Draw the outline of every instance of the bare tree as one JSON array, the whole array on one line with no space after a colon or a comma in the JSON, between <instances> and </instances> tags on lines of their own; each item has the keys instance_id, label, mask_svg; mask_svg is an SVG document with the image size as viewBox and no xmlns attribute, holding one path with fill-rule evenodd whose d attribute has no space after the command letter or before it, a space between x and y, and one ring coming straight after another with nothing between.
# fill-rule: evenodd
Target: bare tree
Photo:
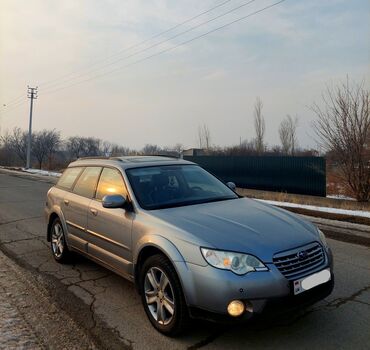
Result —
<instances>
[{"instance_id":1,"label":"bare tree","mask_svg":"<svg viewBox=\"0 0 370 350\"><path fill-rule=\"evenodd\" d=\"M198 127L198 134L199 148L209 150L211 146L211 138L210 131L207 125L206 124L202 124L204 125Z\"/></svg>"},{"instance_id":2,"label":"bare tree","mask_svg":"<svg viewBox=\"0 0 370 350\"><path fill-rule=\"evenodd\" d=\"M254 107L254 125L256 134L255 143L255 147L258 154L262 154L264 152L265 148L264 142L265 128L265 122L264 118L262 114L262 109L263 105L262 100L258 97L257 96L256 101Z\"/></svg>"},{"instance_id":3,"label":"bare tree","mask_svg":"<svg viewBox=\"0 0 370 350\"><path fill-rule=\"evenodd\" d=\"M46 138L47 130L42 130L44 131L36 132L35 134L32 138L33 143L32 144L32 153L36 159L38 164L39 169L41 169L45 159L46 159L48 152L46 146Z\"/></svg>"},{"instance_id":4,"label":"bare tree","mask_svg":"<svg viewBox=\"0 0 370 350\"><path fill-rule=\"evenodd\" d=\"M52 166L53 159L55 155L62 143L61 135L60 131L56 131L54 128L53 130L49 130L46 132L45 139L45 146L47 151L48 163L48 168L49 170L53 167Z\"/></svg>"},{"instance_id":5,"label":"bare tree","mask_svg":"<svg viewBox=\"0 0 370 350\"><path fill-rule=\"evenodd\" d=\"M102 141L100 147L100 153L104 156L108 157L112 155L112 153L113 149L116 145L108 141Z\"/></svg>"},{"instance_id":6,"label":"bare tree","mask_svg":"<svg viewBox=\"0 0 370 350\"><path fill-rule=\"evenodd\" d=\"M19 128L17 127L13 129L12 134L10 134L10 145L12 150L19 158L24 164L26 163L27 155L27 149L28 133L25 131L23 131Z\"/></svg>"},{"instance_id":7,"label":"bare tree","mask_svg":"<svg viewBox=\"0 0 370 350\"><path fill-rule=\"evenodd\" d=\"M358 201L369 201L370 197L370 152L369 147L370 123L370 94L369 90L365 89L363 83L350 85L348 81L332 88L328 87L322 96L322 107L315 103L312 108L318 119L314 123L314 129L321 142L321 144L326 151L330 151L333 155L340 171L339 175L347 189L355 196Z\"/></svg>"},{"instance_id":8,"label":"bare tree","mask_svg":"<svg viewBox=\"0 0 370 350\"><path fill-rule=\"evenodd\" d=\"M172 147L171 147L173 151L174 151L180 155L184 149L184 147L181 143L177 143Z\"/></svg>"},{"instance_id":9,"label":"bare tree","mask_svg":"<svg viewBox=\"0 0 370 350\"><path fill-rule=\"evenodd\" d=\"M146 144L143 148L141 152L144 155L156 155L160 154L162 150L161 149L158 145L150 144Z\"/></svg>"},{"instance_id":10,"label":"bare tree","mask_svg":"<svg viewBox=\"0 0 370 350\"><path fill-rule=\"evenodd\" d=\"M126 147L113 144L112 146L111 153L110 155L114 157L122 156L126 156L135 154L135 151L133 151Z\"/></svg>"},{"instance_id":11,"label":"bare tree","mask_svg":"<svg viewBox=\"0 0 370 350\"><path fill-rule=\"evenodd\" d=\"M101 154L101 143L102 143L101 139L93 137L87 137L89 138L84 138L84 143L85 147L83 156L100 156Z\"/></svg>"},{"instance_id":12,"label":"bare tree","mask_svg":"<svg viewBox=\"0 0 370 350\"><path fill-rule=\"evenodd\" d=\"M65 145L67 151L70 159L76 159L84 155L84 139L80 137L76 136L72 136L74 137L70 137L66 140Z\"/></svg>"},{"instance_id":13,"label":"bare tree","mask_svg":"<svg viewBox=\"0 0 370 350\"><path fill-rule=\"evenodd\" d=\"M43 165L45 160L48 159L48 168L51 169L51 163L54 155L61 143L61 136L59 131L53 130L47 130L43 130L35 133L32 139L32 154L36 159L38 163L38 167L41 169Z\"/></svg>"},{"instance_id":14,"label":"bare tree","mask_svg":"<svg viewBox=\"0 0 370 350\"><path fill-rule=\"evenodd\" d=\"M11 135L7 132L2 136L0 137L1 155L1 161L3 165L14 165L14 153L12 147L12 140Z\"/></svg>"},{"instance_id":15,"label":"bare tree","mask_svg":"<svg viewBox=\"0 0 370 350\"><path fill-rule=\"evenodd\" d=\"M279 130L279 135L282 147L282 150L284 154L290 155L294 155L297 146L296 131L298 122L298 118L297 117L293 118L289 115L287 115L285 119L280 123Z\"/></svg>"},{"instance_id":16,"label":"bare tree","mask_svg":"<svg viewBox=\"0 0 370 350\"><path fill-rule=\"evenodd\" d=\"M279 129L279 134L282 150L283 153L285 154L289 154L291 149L291 146L289 134L289 128L288 121L284 119L280 124Z\"/></svg>"},{"instance_id":17,"label":"bare tree","mask_svg":"<svg viewBox=\"0 0 370 350\"><path fill-rule=\"evenodd\" d=\"M69 137L66 142L66 149L70 156L70 159L73 159L81 157L92 156L100 156L102 153L101 148L102 140L92 137L83 137L75 136L73 137Z\"/></svg>"}]
</instances>

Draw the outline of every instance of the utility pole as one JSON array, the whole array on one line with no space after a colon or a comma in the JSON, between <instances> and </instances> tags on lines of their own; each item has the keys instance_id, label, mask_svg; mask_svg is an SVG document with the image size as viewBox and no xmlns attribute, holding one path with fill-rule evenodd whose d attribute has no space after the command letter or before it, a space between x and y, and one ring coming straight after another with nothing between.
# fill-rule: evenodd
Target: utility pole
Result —
<instances>
[{"instance_id":1,"label":"utility pole","mask_svg":"<svg viewBox=\"0 0 370 350\"><path fill-rule=\"evenodd\" d=\"M28 141L27 150L27 156L26 167L27 169L30 168L31 148L32 128L32 120L33 104L33 100L36 99L37 99L37 87L33 88L28 86L27 97L30 98L30 108L29 127Z\"/></svg>"}]
</instances>

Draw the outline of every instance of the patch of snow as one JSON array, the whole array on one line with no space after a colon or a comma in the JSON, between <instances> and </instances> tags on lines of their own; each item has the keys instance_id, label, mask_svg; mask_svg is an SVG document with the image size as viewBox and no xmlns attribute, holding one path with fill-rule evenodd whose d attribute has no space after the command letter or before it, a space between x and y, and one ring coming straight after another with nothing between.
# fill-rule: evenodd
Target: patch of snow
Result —
<instances>
[{"instance_id":1,"label":"patch of snow","mask_svg":"<svg viewBox=\"0 0 370 350\"><path fill-rule=\"evenodd\" d=\"M28 168L30 169L22 168L22 171L34 174L46 176L59 177L61 176L61 173L57 172L47 171L46 170L34 169Z\"/></svg>"},{"instance_id":2,"label":"patch of snow","mask_svg":"<svg viewBox=\"0 0 370 350\"><path fill-rule=\"evenodd\" d=\"M370 218L370 211L352 210L343 209L337 208L326 207L322 207L310 205L304 205L295 203L285 202L273 201L269 200L255 199L255 200L263 202L269 204L277 206L281 206L294 208L298 208L316 211L337 214L355 216Z\"/></svg>"},{"instance_id":3,"label":"patch of snow","mask_svg":"<svg viewBox=\"0 0 370 350\"><path fill-rule=\"evenodd\" d=\"M325 197L332 199L337 199L346 200L355 201L355 199L351 197L344 195L339 194L335 195L328 195Z\"/></svg>"}]
</instances>

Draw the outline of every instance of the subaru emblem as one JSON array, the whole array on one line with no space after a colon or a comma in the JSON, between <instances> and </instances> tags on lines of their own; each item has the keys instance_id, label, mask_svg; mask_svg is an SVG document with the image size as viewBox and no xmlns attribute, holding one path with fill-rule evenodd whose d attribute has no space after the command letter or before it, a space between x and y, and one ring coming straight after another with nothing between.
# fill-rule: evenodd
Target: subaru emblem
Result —
<instances>
[{"instance_id":1,"label":"subaru emblem","mask_svg":"<svg viewBox=\"0 0 370 350\"><path fill-rule=\"evenodd\" d=\"M308 255L307 251L301 251L297 253L297 256L299 260L305 260L308 256Z\"/></svg>"}]
</instances>

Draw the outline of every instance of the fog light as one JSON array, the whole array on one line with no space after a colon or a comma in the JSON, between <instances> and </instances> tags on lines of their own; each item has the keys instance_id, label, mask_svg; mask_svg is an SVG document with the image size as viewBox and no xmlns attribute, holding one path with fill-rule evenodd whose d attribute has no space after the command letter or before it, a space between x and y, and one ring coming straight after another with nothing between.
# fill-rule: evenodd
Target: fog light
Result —
<instances>
[{"instance_id":1,"label":"fog light","mask_svg":"<svg viewBox=\"0 0 370 350\"><path fill-rule=\"evenodd\" d=\"M230 302L227 308L228 314L234 317L240 316L244 311L245 309L244 303L242 301L238 300L235 300Z\"/></svg>"}]
</instances>

